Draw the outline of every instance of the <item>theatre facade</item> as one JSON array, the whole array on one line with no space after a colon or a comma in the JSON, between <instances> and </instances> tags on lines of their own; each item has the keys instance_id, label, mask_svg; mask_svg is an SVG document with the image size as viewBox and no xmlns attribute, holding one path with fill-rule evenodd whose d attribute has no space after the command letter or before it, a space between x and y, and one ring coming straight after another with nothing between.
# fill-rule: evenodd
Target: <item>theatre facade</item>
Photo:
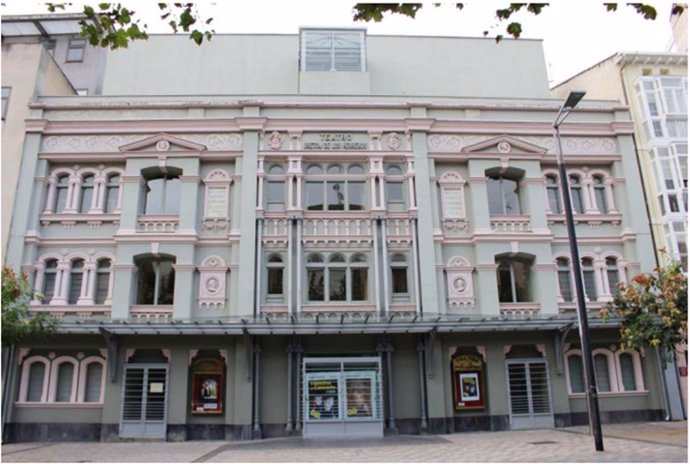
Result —
<instances>
[{"instance_id":1,"label":"theatre facade","mask_svg":"<svg viewBox=\"0 0 690 464\"><path fill-rule=\"evenodd\" d=\"M587 423L572 273L551 124L562 102L549 99L540 42L445 38L367 37L364 30L302 30L299 36L220 36L208 45L210 55L227 53L229 61L197 61L178 37L162 36L109 56L103 97L39 97L31 107L6 263L27 273L34 288L45 297L31 303L31 311L47 311L61 319L58 334L48 340L29 339L12 351L5 439L12 441L157 439L245 439L284 436L380 436L386 433L437 433L555 427ZM666 403L657 353L620 350L616 320L602 321L597 312L614 297L617 283L656 266L627 108L610 101L587 101L561 126L586 290L602 420L661 420ZM429 50L446 52L444 62Z\"/></svg>"}]
</instances>

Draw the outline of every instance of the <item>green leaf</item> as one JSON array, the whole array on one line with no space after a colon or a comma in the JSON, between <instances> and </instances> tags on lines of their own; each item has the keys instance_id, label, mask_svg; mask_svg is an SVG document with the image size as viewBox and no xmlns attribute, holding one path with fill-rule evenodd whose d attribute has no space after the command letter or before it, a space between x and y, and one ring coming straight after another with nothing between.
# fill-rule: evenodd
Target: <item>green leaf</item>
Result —
<instances>
[{"instance_id":1,"label":"green leaf","mask_svg":"<svg viewBox=\"0 0 690 464\"><path fill-rule=\"evenodd\" d=\"M195 29L191 32L190 36L194 42L198 45L200 45L203 41L203 34L199 31Z\"/></svg>"},{"instance_id":2,"label":"green leaf","mask_svg":"<svg viewBox=\"0 0 690 464\"><path fill-rule=\"evenodd\" d=\"M516 22L512 22L507 26L506 31L510 34L515 38L519 38L521 34L522 30L521 24Z\"/></svg>"}]
</instances>

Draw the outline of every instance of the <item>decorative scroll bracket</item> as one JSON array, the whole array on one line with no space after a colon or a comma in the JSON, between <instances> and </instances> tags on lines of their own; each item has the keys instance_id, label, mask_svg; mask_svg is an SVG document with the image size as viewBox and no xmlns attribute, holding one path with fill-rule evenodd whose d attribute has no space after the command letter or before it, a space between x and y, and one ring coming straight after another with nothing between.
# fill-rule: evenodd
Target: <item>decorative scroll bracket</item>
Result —
<instances>
[{"instance_id":1,"label":"decorative scroll bracket","mask_svg":"<svg viewBox=\"0 0 690 464\"><path fill-rule=\"evenodd\" d=\"M111 383L116 381L117 368L118 360L118 339L117 335L116 335L101 327L100 326L99 331L104 337L106 343L108 355L107 363L108 362L109 375Z\"/></svg>"}]
</instances>

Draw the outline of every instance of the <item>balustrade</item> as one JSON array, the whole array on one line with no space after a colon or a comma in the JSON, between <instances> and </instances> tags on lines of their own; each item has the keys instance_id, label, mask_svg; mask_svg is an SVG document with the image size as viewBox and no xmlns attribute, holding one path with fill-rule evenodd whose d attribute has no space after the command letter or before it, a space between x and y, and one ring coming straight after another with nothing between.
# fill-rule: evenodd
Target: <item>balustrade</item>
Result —
<instances>
[{"instance_id":1,"label":"balustrade","mask_svg":"<svg viewBox=\"0 0 690 464\"><path fill-rule=\"evenodd\" d=\"M138 218L138 231L145 233L176 233L179 225L179 216L163 216L141 215Z\"/></svg>"},{"instance_id":2,"label":"balustrade","mask_svg":"<svg viewBox=\"0 0 690 464\"><path fill-rule=\"evenodd\" d=\"M503 232L512 233L531 232L531 227L529 216L495 216L490 218L491 227L493 232Z\"/></svg>"}]
</instances>

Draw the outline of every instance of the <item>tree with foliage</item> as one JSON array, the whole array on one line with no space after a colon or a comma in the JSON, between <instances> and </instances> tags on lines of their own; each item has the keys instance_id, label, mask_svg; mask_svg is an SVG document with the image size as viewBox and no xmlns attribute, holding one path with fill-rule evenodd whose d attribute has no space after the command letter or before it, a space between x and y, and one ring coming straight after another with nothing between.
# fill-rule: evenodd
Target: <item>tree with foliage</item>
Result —
<instances>
[{"instance_id":1,"label":"tree with foliage","mask_svg":"<svg viewBox=\"0 0 690 464\"><path fill-rule=\"evenodd\" d=\"M602 310L602 318L619 317L621 321L621 348L639 350L645 347L659 347L670 359L678 344L687 343L687 309L688 303L687 276L683 271L680 263L676 262L660 267L655 268L652 272L636 275L628 285L618 284L619 291L612 303Z\"/></svg>"},{"instance_id":2,"label":"tree with foliage","mask_svg":"<svg viewBox=\"0 0 690 464\"><path fill-rule=\"evenodd\" d=\"M131 41L148 39L147 24L141 24L134 11L124 7L118 3L100 3L96 6L83 5L84 19L80 20L80 35L86 38L91 45L114 49L127 48ZM174 33L181 31L188 32L190 38L198 45L211 39L215 31L208 28L214 18L201 18L195 3L158 3L160 18L168 24ZM358 3L353 6L353 20L382 22L385 13L399 14L413 19L424 4L419 3ZM510 20L513 15L522 10L538 16L550 3L510 3L504 8L496 9L496 17L500 23ZM655 20L658 12L654 6L642 3L628 3L627 6L632 7L647 20ZM523 32L521 22L511 21L506 24L505 32L515 38L519 38ZM48 11L64 10L69 3L47 3ZM612 12L618 9L618 3L603 3L606 10ZM673 4L672 14L679 14L685 9L680 4ZM464 7L464 3L455 3L455 7L461 11ZM503 33L495 36L497 43L504 38ZM483 35L489 35L488 29Z\"/></svg>"},{"instance_id":3,"label":"tree with foliage","mask_svg":"<svg viewBox=\"0 0 690 464\"><path fill-rule=\"evenodd\" d=\"M3 346L15 345L23 339L31 336L44 338L54 334L58 326L58 320L46 313L31 313L29 309L30 301L40 296L30 287L27 276L23 273L18 276L11 267L4 266L2 270L2 322L1 333Z\"/></svg>"}]
</instances>

